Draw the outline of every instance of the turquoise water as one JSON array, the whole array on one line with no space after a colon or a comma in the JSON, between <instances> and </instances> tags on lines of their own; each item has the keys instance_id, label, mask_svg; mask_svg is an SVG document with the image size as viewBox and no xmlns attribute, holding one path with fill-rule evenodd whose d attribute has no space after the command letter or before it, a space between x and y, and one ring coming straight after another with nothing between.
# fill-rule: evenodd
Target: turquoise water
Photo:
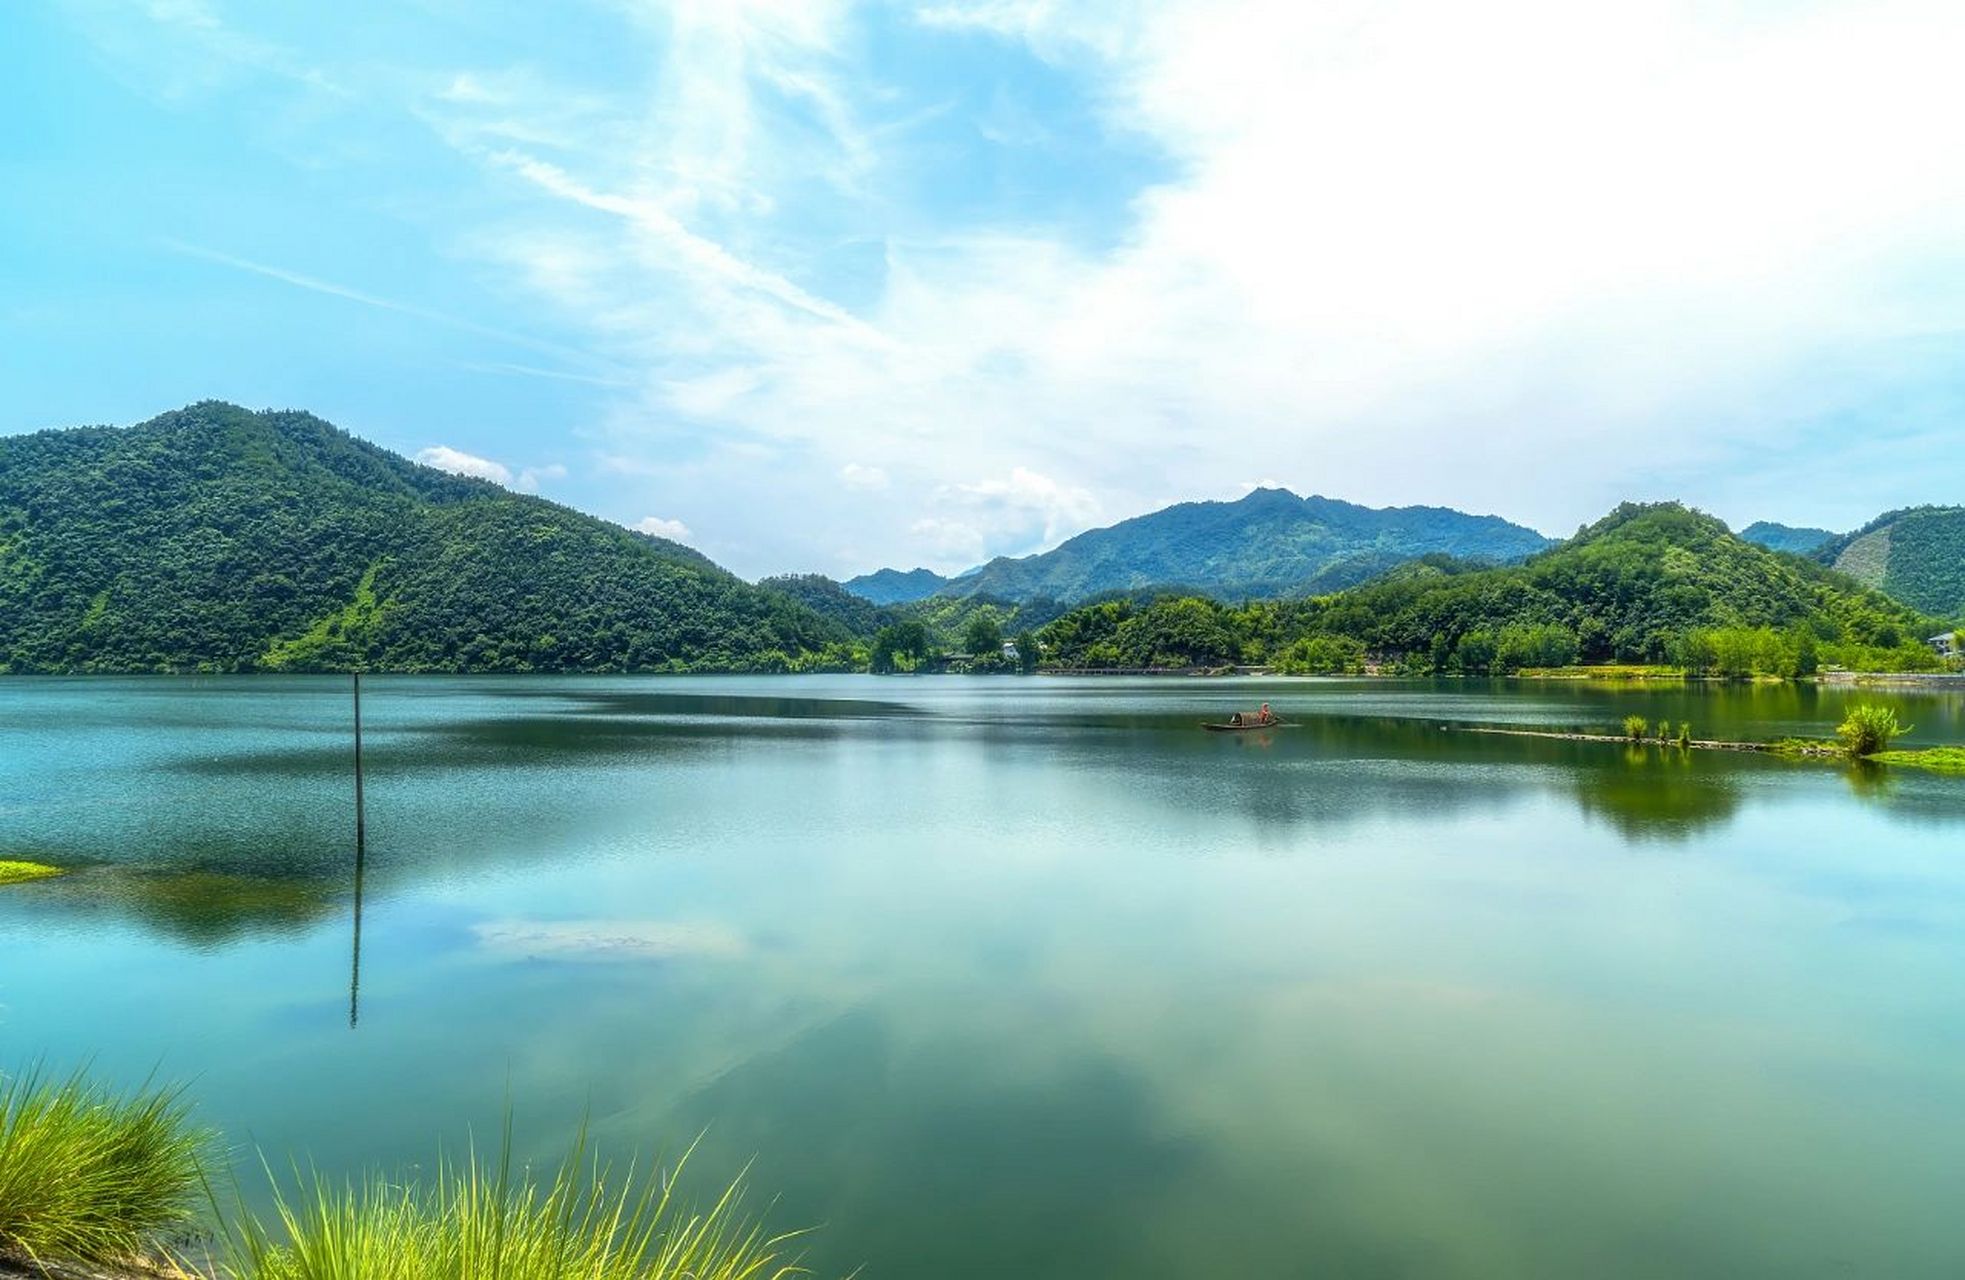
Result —
<instances>
[{"instance_id":1,"label":"turquoise water","mask_svg":"<svg viewBox=\"0 0 1965 1280\"><path fill-rule=\"evenodd\" d=\"M1849 697L1784 687L1646 692L1445 682L773 678L366 680L368 846L354 1027L352 791L346 682L323 679L0 680L0 853L78 867L63 880L0 890L0 1067L84 1062L116 1079L181 1078L251 1171L259 1151L335 1169L413 1166L512 1115L523 1155L562 1151L584 1116L609 1152L672 1150L701 1131L704 1188L751 1158L779 1225L823 1224L811 1256L825 1270L881 1276L1956 1276L1965 1262L1965 780L1750 757L1458 734L1449 723L1611 728L1628 712L1693 722L1701 737L1823 732ZM1896 698L1920 742L1965 742L1965 698L1928 694ZM1257 735L1204 735L1196 722L1268 698L1300 726Z\"/></svg>"}]
</instances>

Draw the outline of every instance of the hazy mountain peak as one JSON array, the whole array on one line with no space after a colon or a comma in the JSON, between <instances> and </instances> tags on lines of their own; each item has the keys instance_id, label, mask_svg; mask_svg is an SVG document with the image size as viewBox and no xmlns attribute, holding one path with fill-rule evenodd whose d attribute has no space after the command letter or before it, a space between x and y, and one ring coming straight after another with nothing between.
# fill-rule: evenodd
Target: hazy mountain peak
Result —
<instances>
[{"instance_id":1,"label":"hazy mountain peak","mask_svg":"<svg viewBox=\"0 0 1965 1280\"><path fill-rule=\"evenodd\" d=\"M1790 526L1776 522L1756 521L1741 530L1739 536L1745 540L1775 550L1804 555L1812 554L1836 537L1832 531L1818 528Z\"/></svg>"},{"instance_id":2,"label":"hazy mountain peak","mask_svg":"<svg viewBox=\"0 0 1965 1280\"><path fill-rule=\"evenodd\" d=\"M886 570L849 581L846 587L882 604L934 594L988 596L1017 602L1045 598L1070 602L1109 592L1178 585L1221 595L1297 595L1324 592L1351 585L1419 556L1438 554L1499 563L1517 561L1550 545L1540 533L1491 516L1475 516L1439 507L1371 508L1322 495L1300 496L1285 488L1264 486L1233 499L1184 502L1074 535L1050 551L1023 557L999 557L957 578L940 580Z\"/></svg>"}]
</instances>

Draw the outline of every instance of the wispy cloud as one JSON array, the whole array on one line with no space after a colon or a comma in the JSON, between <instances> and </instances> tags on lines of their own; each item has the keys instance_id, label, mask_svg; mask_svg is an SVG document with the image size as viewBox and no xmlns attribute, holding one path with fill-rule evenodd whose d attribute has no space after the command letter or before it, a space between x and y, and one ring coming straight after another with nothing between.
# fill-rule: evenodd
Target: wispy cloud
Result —
<instances>
[{"instance_id":1,"label":"wispy cloud","mask_svg":"<svg viewBox=\"0 0 1965 1280\"><path fill-rule=\"evenodd\" d=\"M884 468L849 461L840 468L840 478L847 488L862 491L875 491L887 489L890 484L890 475Z\"/></svg>"},{"instance_id":2,"label":"wispy cloud","mask_svg":"<svg viewBox=\"0 0 1965 1280\"><path fill-rule=\"evenodd\" d=\"M495 328L412 304L406 303L288 269L259 262L198 245L167 238L159 242L170 251L284 283L300 289L407 316L545 353L592 363L592 355L559 344ZM577 375L505 365L503 371L532 373L538 376L581 377Z\"/></svg>"},{"instance_id":3,"label":"wispy cloud","mask_svg":"<svg viewBox=\"0 0 1965 1280\"><path fill-rule=\"evenodd\" d=\"M847 332L881 346L891 345L885 338L844 309L805 290L781 276L744 261L714 241L691 231L653 200L610 194L588 187L553 164L510 150L494 153L491 159L554 195L587 208L612 214L625 220L672 252L671 263L678 269L693 272L757 292L810 315L831 322Z\"/></svg>"},{"instance_id":4,"label":"wispy cloud","mask_svg":"<svg viewBox=\"0 0 1965 1280\"><path fill-rule=\"evenodd\" d=\"M286 44L257 35L225 20L211 0L67 0L65 8L92 29L98 43L122 62L142 64L148 78L174 96L209 89L230 77L272 77L313 94L348 100L356 93L318 61ZM152 33L160 29L179 37L180 50L160 60ZM134 19L148 19L149 27Z\"/></svg>"},{"instance_id":5,"label":"wispy cloud","mask_svg":"<svg viewBox=\"0 0 1965 1280\"><path fill-rule=\"evenodd\" d=\"M503 374L577 383L605 388L628 389L638 384L627 376L609 377L592 375L506 362L457 361L457 367L476 372Z\"/></svg>"}]
</instances>

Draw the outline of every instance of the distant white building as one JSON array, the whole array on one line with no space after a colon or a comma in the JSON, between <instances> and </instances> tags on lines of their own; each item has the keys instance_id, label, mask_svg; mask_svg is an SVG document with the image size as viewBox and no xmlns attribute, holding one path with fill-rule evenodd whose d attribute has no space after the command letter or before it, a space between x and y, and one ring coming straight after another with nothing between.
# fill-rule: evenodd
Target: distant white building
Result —
<instances>
[{"instance_id":1,"label":"distant white building","mask_svg":"<svg viewBox=\"0 0 1965 1280\"><path fill-rule=\"evenodd\" d=\"M1014 662L1020 660L1020 653L1016 642L1012 640L1004 640L1001 646L1002 657L1006 660Z\"/></svg>"},{"instance_id":2,"label":"distant white building","mask_svg":"<svg viewBox=\"0 0 1965 1280\"><path fill-rule=\"evenodd\" d=\"M1958 632L1948 632L1929 638L1928 643L1940 656L1950 657L1959 652L1957 641Z\"/></svg>"}]
</instances>

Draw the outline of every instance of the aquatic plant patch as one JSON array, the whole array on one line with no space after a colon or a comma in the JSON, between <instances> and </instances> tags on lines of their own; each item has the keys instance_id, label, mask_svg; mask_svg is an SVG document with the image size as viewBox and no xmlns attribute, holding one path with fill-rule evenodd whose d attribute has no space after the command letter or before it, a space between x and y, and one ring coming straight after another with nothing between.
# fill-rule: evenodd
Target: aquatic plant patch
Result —
<instances>
[{"instance_id":1,"label":"aquatic plant patch","mask_svg":"<svg viewBox=\"0 0 1965 1280\"><path fill-rule=\"evenodd\" d=\"M0 860L0 886L22 883L51 878L64 874L61 868L35 862L12 860Z\"/></svg>"}]
</instances>

